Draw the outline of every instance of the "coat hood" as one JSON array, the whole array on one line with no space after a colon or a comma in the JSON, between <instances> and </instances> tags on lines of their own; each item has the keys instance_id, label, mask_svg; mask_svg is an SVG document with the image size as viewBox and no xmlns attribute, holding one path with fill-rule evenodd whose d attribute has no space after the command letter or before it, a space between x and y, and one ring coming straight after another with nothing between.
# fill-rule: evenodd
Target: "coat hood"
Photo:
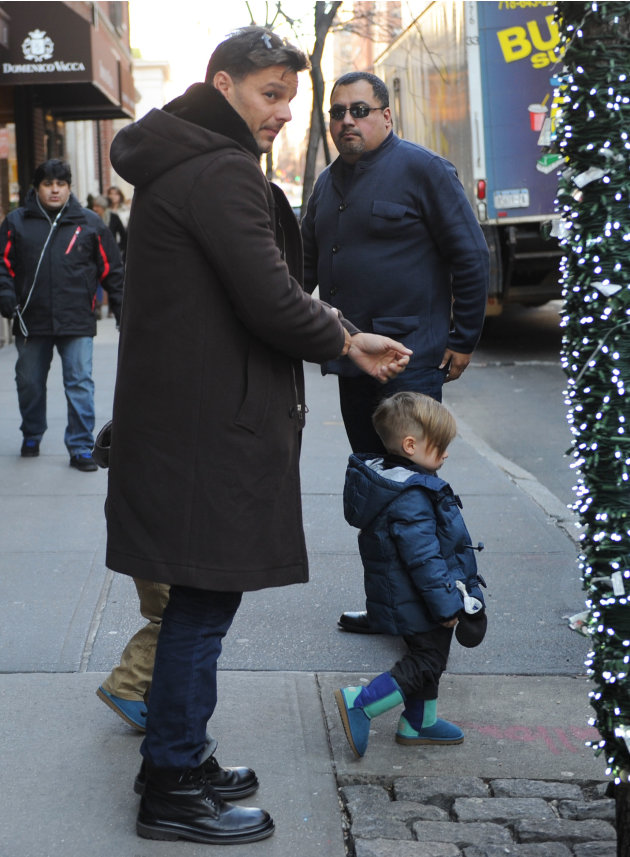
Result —
<instances>
[{"instance_id":1,"label":"coat hood","mask_svg":"<svg viewBox=\"0 0 630 857\"><path fill-rule=\"evenodd\" d=\"M140 120L125 127L116 136L112 144L110 156L112 164L119 175L135 187L142 187L184 161L195 158L208 152L237 146L249 152L259 161L260 155L256 142L245 122L222 95L210 84L198 83L192 85L184 94L166 105L163 109L153 109Z\"/></svg>"},{"instance_id":2,"label":"coat hood","mask_svg":"<svg viewBox=\"0 0 630 857\"><path fill-rule=\"evenodd\" d=\"M448 483L433 474L415 467L412 463L398 465L393 461L368 454L352 454L349 459L344 490L344 515L349 524L363 530L381 513L383 509L402 493L417 485L438 492L448 487Z\"/></svg>"}]
</instances>

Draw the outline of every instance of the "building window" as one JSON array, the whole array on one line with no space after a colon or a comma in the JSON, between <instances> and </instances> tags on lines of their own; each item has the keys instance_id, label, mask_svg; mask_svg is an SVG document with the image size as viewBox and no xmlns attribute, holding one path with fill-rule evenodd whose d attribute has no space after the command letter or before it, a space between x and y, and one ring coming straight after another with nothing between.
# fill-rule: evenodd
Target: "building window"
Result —
<instances>
[{"instance_id":1,"label":"building window","mask_svg":"<svg viewBox=\"0 0 630 857\"><path fill-rule=\"evenodd\" d=\"M0 44L2 47L9 48L9 18L4 10L0 9Z\"/></svg>"},{"instance_id":2,"label":"building window","mask_svg":"<svg viewBox=\"0 0 630 857\"><path fill-rule=\"evenodd\" d=\"M123 24L123 2L109 2L109 18L112 25L120 36L122 32Z\"/></svg>"}]
</instances>

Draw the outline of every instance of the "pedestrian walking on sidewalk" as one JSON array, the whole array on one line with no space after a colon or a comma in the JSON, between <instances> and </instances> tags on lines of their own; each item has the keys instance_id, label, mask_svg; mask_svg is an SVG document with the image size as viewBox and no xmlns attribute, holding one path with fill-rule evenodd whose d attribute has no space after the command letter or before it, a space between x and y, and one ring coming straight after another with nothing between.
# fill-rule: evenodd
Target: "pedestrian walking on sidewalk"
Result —
<instances>
[{"instance_id":1,"label":"pedestrian walking on sidewalk","mask_svg":"<svg viewBox=\"0 0 630 857\"><path fill-rule=\"evenodd\" d=\"M193 84L184 95L118 132L110 157L118 175L135 187L126 258L126 288L112 424L107 504L107 566L115 571L171 586L160 629L149 702L139 787L143 790L136 828L141 837L221 843L248 842L269 836L275 827L267 811L224 803L224 796L243 796L256 790L258 779L250 768L223 769L217 763L205 729L217 703L216 671L222 641L238 609L243 592L307 581L308 571L301 513L299 451L305 414L302 360L320 362L347 354L363 370L384 381L405 368L410 351L389 338L359 332L335 310L308 295L301 287L302 257L299 227L286 197L266 180L259 162L291 115L290 106L307 56L268 29L254 26L239 30L215 48L204 83Z\"/></svg>"},{"instance_id":2,"label":"pedestrian walking on sidewalk","mask_svg":"<svg viewBox=\"0 0 630 857\"><path fill-rule=\"evenodd\" d=\"M99 687L96 692L99 698L129 725L141 732L146 731L147 706L154 666L156 649L163 613L169 598L169 585L135 578L134 580L139 600L139 608L142 616L147 619L147 623L134 634L125 646L119 662Z\"/></svg>"},{"instance_id":3,"label":"pedestrian walking on sidewalk","mask_svg":"<svg viewBox=\"0 0 630 857\"><path fill-rule=\"evenodd\" d=\"M305 288L311 293L318 285L321 298L339 309L359 327L398 338L414 351L405 374L383 386L364 376L346 358L327 362L323 371L338 375L341 414L352 451L384 454L385 450L370 420L378 402L400 390L415 390L441 401L443 384L457 380L467 367L482 331L488 286L489 254L485 239L453 164L428 149L398 137L394 132L387 85L369 72L347 72L334 83L330 99L330 133L340 156L318 177L302 223L305 252ZM345 611L338 621L342 631L372 633L366 612Z\"/></svg>"},{"instance_id":4,"label":"pedestrian walking on sidewalk","mask_svg":"<svg viewBox=\"0 0 630 857\"><path fill-rule=\"evenodd\" d=\"M457 432L453 416L442 404L425 395L413 392L399 392L380 403L373 416L374 426L387 452L383 457L372 454L351 454L344 489L344 512L349 524L359 528L359 548L364 567L367 614L378 632L402 636L407 646L407 652L390 670L377 676L367 686L339 688L335 695L347 739L356 757L363 756L367 748L371 718L404 703L395 739L401 745L459 744L465 736L458 726L436 716L439 680L447 664L453 632L463 645L472 646L482 641L486 626L485 607L473 547L460 511L461 503L448 484L436 475L448 455L447 448Z\"/></svg>"},{"instance_id":5,"label":"pedestrian walking on sidewalk","mask_svg":"<svg viewBox=\"0 0 630 857\"><path fill-rule=\"evenodd\" d=\"M107 197L103 195L96 195L92 202L92 209L101 217L112 233L120 252L123 262L125 253L127 235L126 230L118 214L109 206Z\"/></svg>"},{"instance_id":6,"label":"pedestrian walking on sidewalk","mask_svg":"<svg viewBox=\"0 0 630 857\"><path fill-rule=\"evenodd\" d=\"M53 158L37 167L24 206L9 213L0 227L0 315L12 319L17 351L16 380L23 438L21 456L27 458L38 457L41 440L47 428L46 413L47 379L55 347L60 355L67 406L67 424L64 440L70 456L70 465L81 471L94 471L98 469L91 455L94 442L94 383L92 377L93 338L97 329L95 311L97 289L101 285L107 290L111 307L118 321L120 316L123 274L122 261L112 234L99 216L81 206L71 190L71 168L66 162Z\"/></svg>"}]
</instances>

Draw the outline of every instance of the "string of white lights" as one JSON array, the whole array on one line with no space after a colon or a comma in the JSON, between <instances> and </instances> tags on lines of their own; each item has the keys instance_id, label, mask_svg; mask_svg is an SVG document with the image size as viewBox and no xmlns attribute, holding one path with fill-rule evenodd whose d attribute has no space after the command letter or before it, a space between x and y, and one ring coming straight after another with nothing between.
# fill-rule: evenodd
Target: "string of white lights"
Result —
<instances>
[{"instance_id":1,"label":"string of white lights","mask_svg":"<svg viewBox=\"0 0 630 857\"><path fill-rule=\"evenodd\" d=\"M619 2L559 2L556 9L563 41L564 65L554 99L559 108L555 146L565 159L559 182L557 207L563 222L561 243L565 254L560 268L564 299L562 365L567 376L566 400L572 437L573 466L577 476L575 509L581 528L580 566L588 613L587 627L593 645L585 663L595 686L589 695L600 740L591 742L596 754L605 753L609 772L616 783L630 779L630 627L630 398L627 393L630 377L630 143L630 82L628 73L630 50L630 4Z\"/></svg>"}]
</instances>

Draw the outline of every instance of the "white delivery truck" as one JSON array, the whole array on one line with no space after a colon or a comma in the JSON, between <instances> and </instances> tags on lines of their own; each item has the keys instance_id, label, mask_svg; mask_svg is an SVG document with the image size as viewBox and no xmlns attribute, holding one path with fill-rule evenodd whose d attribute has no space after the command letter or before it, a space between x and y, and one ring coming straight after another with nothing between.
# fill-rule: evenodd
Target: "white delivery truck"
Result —
<instances>
[{"instance_id":1,"label":"white delivery truck","mask_svg":"<svg viewBox=\"0 0 630 857\"><path fill-rule=\"evenodd\" d=\"M553 93L559 68L559 32L552 2L432 2L376 61L375 71L389 86L395 131L401 136L430 148L454 163L484 232L491 254L491 280L487 314L499 314L506 303L537 305L560 296L558 265L562 254L556 239L548 236L555 218L554 207L561 156L553 152Z\"/></svg>"}]
</instances>

